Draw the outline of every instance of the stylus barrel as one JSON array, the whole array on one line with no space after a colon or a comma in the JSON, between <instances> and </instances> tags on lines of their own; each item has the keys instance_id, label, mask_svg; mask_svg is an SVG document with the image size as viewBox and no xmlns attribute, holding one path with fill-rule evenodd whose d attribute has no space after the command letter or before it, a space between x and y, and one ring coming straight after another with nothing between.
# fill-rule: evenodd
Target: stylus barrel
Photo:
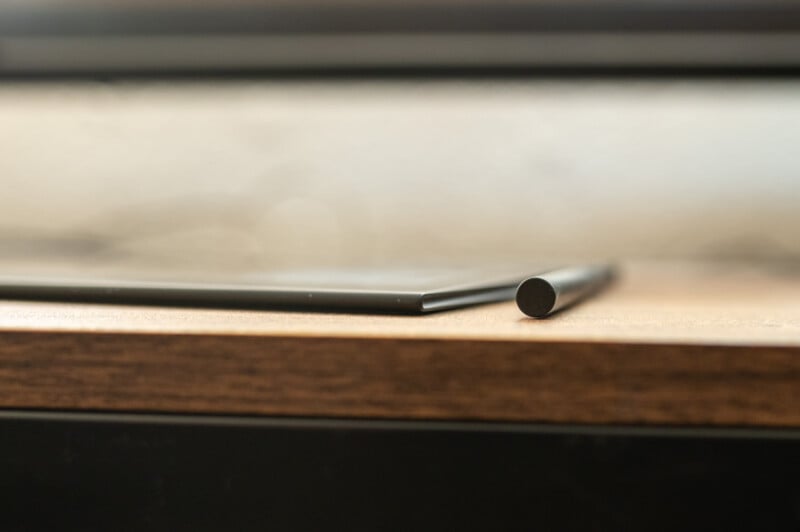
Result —
<instances>
[{"instance_id":1,"label":"stylus barrel","mask_svg":"<svg viewBox=\"0 0 800 532\"><path fill-rule=\"evenodd\" d=\"M571 305L597 292L607 285L614 277L613 267L609 265L591 265L559 269L529 278L522 282L517 289L516 300L520 310L529 316L537 318L542 318Z\"/></svg>"}]
</instances>

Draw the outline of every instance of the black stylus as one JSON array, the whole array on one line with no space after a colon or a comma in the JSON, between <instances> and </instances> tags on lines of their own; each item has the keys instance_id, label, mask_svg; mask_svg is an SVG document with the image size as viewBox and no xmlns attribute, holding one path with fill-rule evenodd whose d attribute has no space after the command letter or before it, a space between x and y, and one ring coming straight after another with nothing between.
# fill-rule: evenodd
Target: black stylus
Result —
<instances>
[{"instance_id":1,"label":"black stylus","mask_svg":"<svg viewBox=\"0 0 800 532\"><path fill-rule=\"evenodd\" d=\"M516 302L521 311L529 316L537 318L543 318L553 313L594 294L607 285L614 278L614 268L609 265L593 265L564 268L550 271L527 279L520 284L516 293Z\"/></svg>"}]
</instances>

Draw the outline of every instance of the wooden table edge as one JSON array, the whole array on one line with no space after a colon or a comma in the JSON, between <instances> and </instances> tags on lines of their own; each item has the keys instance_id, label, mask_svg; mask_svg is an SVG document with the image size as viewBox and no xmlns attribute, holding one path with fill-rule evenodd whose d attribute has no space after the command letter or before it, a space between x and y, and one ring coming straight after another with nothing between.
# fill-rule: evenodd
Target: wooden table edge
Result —
<instances>
[{"instance_id":1,"label":"wooden table edge","mask_svg":"<svg viewBox=\"0 0 800 532\"><path fill-rule=\"evenodd\" d=\"M800 347L788 345L746 345L587 341L526 341L458 339L131 332L3 330L0 336L0 408L87 410L242 415L550 423L773 427L800 427Z\"/></svg>"}]
</instances>

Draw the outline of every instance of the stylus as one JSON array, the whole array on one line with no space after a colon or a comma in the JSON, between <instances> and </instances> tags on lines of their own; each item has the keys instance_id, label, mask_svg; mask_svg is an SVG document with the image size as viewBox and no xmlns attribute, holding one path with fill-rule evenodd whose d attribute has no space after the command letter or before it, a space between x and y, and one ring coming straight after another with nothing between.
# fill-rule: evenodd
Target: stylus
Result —
<instances>
[{"instance_id":1,"label":"stylus","mask_svg":"<svg viewBox=\"0 0 800 532\"><path fill-rule=\"evenodd\" d=\"M608 284L614 278L614 268L609 265L590 265L557 269L526 279L518 286L516 294L516 302L521 311L527 315L536 318L543 318L596 293Z\"/></svg>"}]
</instances>

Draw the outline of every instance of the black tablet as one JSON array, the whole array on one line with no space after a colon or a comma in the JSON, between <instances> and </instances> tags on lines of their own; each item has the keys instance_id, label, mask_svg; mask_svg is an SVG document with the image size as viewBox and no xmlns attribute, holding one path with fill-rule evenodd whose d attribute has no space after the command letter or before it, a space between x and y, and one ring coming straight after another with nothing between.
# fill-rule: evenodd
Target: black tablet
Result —
<instances>
[{"instance_id":1,"label":"black tablet","mask_svg":"<svg viewBox=\"0 0 800 532\"><path fill-rule=\"evenodd\" d=\"M49 274L27 275L0 275L0 298L114 303L296 310L351 311L406 314L426 313L484 303L513 299L517 287L522 280L553 268L542 265L515 269L502 268L400 267L304 269L222 275L184 274L180 276L124 273L102 274L95 273L60 275Z\"/></svg>"}]
</instances>

